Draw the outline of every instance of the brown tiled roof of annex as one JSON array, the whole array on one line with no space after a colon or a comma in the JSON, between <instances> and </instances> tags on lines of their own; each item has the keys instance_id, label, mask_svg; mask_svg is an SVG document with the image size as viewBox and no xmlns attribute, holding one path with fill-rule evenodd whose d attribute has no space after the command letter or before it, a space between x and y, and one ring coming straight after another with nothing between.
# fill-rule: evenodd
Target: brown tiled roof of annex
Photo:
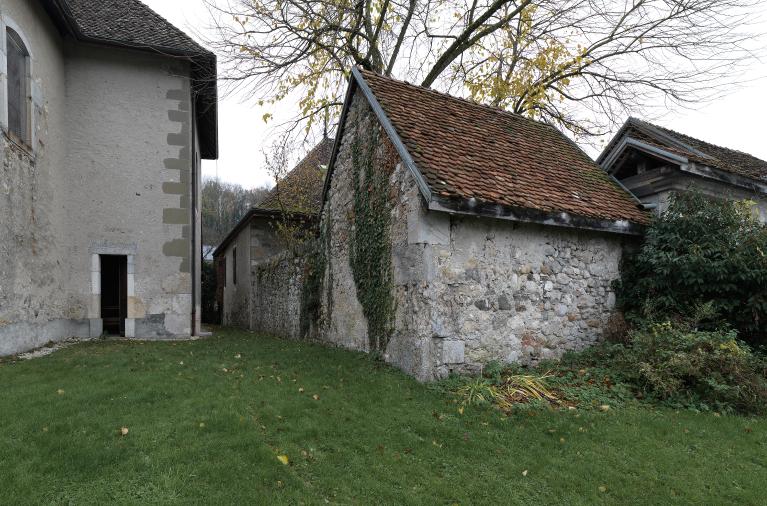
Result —
<instances>
[{"instance_id":1,"label":"brown tiled roof of annex","mask_svg":"<svg viewBox=\"0 0 767 506\"><path fill-rule=\"evenodd\" d=\"M362 75L397 132L434 195L444 199L466 200L473 198L480 202L550 213L564 212L577 216L602 220L624 220L642 225L648 223L649 217L640 207L636 200L563 134L554 127L515 114L388 78L363 70Z\"/></svg>"},{"instance_id":2,"label":"brown tiled roof of annex","mask_svg":"<svg viewBox=\"0 0 767 506\"><path fill-rule=\"evenodd\" d=\"M330 160L334 144L332 139L326 137L313 148L268 194L258 207L262 209L266 209L309 214L318 214L321 208L324 177Z\"/></svg>"},{"instance_id":3,"label":"brown tiled roof of annex","mask_svg":"<svg viewBox=\"0 0 767 506\"><path fill-rule=\"evenodd\" d=\"M694 149L690 150L671 145L655 135L648 139L648 134L632 132L632 136L649 143L683 156L694 162L709 166L735 174L763 181L767 180L767 162L751 155L743 152L715 145L639 119L631 118L629 124L633 123L660 131L661 133L674 139L679 143L684 144ZM693 150L703 153L708 156L701 156Z\"/></svg>"}]
</instances>

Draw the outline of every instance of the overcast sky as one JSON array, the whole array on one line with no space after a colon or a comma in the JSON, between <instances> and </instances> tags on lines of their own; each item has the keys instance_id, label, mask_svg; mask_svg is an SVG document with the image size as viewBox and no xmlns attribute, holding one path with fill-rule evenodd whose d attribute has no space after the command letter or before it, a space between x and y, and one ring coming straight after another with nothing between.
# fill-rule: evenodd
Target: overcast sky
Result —
<instances>
[{"instance_id":1,"label":"overcast sky","mask_svg":"<svg viewBox=\"0 0 767 506\"><path fill-rule=\"evenodd\" d=\"M752 81L733 90L725 97L717 101L701 104L693 110L674 110L661 117L645 119L712 143L744 151L767 161L767 61L754 63L744 79ZM262 149L274 134L272 127L264 124L262 117L267 112L275 113L276 117L289 117L292 104L283 102L281 111L263 108L235 96L223 96L219 110L219 129L220 157L218 161L206 161L203 165L203 175L217 177L225 181L237 183L249 188L273 183L270 175L264 171ZM211 24L202 0L142 0L148 5L171 22L191 35L202 32ZM763 35L767 34L767 19L762 19L757 28Z\"/></svg>"}]
</instances>

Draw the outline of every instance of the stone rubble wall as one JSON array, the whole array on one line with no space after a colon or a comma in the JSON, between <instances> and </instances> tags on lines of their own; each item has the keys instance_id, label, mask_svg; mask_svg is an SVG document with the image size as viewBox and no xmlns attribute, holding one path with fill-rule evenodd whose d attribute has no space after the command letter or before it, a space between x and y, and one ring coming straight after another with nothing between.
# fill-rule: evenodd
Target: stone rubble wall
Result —
<instances>
[{"instance_id":1,"label":"stone rubble wall","mask_svg":"<svg viewBox=\"0 0 767 506\"><path fill-rule=\"evenodd\" d=\"M352 157L353 143L356 137L377 126L365 99L358 90L355 94L347 114L344 132L336 158L334 172L330 182L322 218L328 239L326 256L327 262L322 304L322 324L319 339L351 349L369 352L368 324L359 300L350 262L350 243L353 226L352 220L354 189L352 169Z\"/></svg>"},{"instance_id":2,"label":"stone rubble wall","mask_svg":"<svg viewBox=\"0 0 767 506\"><path fill-rule=\"evenodd\" d=\"M490 361L532 363L544 359L560 357L566 350L580 349L598 340L616 302L610 285L619 275L619 265L626 238L616 235L482 218L453 216L428 210L411 173L400 162L390 178L392 207L389 233L392 251L393 291L396 302L394 330L384 354L384 359L423 381L444 377L451 372L475 372ZM329 241L323 321L320 339L352 349L368 351L367 327L349 262L353 204L352 147L356 135L367 135L371 128L380 128L372 111L358 91L349 109L323 217L328 226Z\"/></svg>"},{"instance_id":3,"label":"stone rubble wall","mask_svg":"<svg viewBox=\"0 0 767 506\"><path fill-rule=\"evenodd\" d=\"M382 355L386 361L423 381L435 380L453 372L475 372L491 361L529 363L561 356L565 351L581 349L598 340L616 302L610 283L619 276L619 266L626 238L616 235L429 211L410 171L399 162L389 177L391 210L387 233L391 247L391 290L394 298L393 331ZM370 352L367 323L350 262L354 232L354 192L353 147L358 134L370 138L371 129L381 128L363 96L358 91L350 104L321 222L326 257L321 295L318 340L356 350ZM305 260L283 256L253 268L251 322L252 330L301 339L301 306ZM388 138L380 134L381 149L390 149Z\"/></svg>"},{"instance_id":4,"label":"stone rubble wall","mask_svg":"<svg viewBox=\"0 0 767 506\"><path fill-rule=\"evenodd\" d=\"M251 322L250 327L252 331L295 339L301 338L301 322L302 314L301 309L306 261L304 257L298 257L286 252L269 261L260 263L252 267L251 274Z\"/></svg>"},{"instance_id":5,"label":"stone rubble wall","mask_svg":"<svg viewBox=\"0 0 767 506\"><path fill-rule=\"evenodd\" d=\"M470 218L446 217L442 230L450 240L428 246L426 282L423 290L415 294L429 310L429 325L435 349L434 377L442 377L453 371L475 371L491 361L531 364L543 359L559 358L565 351L583 349L599 339L615 305L615 296L610 285L618 276L624 241L620 236L528 224Z\"/></svg>"}]
</instances>

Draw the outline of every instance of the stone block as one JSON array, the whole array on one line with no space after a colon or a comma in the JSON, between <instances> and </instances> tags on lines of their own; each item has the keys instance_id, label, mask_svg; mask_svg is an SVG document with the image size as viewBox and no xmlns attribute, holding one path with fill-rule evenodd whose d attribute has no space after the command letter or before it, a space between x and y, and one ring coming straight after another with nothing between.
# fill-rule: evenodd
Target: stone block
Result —
<instances>
[{"instance_id":1,"label":"stone block","mask_svg":"<svg viewBox=\"0 0 767 506\"><path fill-rule=\"evenodd\" d=\"M476 301L475 300L474 304L477 308L483 311L487 311L491 309L491 307L488 300L486 299L480 299Z\"/></svg>"},{"instance_id":2,"label":"stone block","mask_svg":"<svg viewBox=\"0 0 767 506\"><path fill-rule=\"evenodd\" d=\"M508 311L512 310L512 307L511 302L507 296L505 295L501 295L498 299L498 306L499 310L504 311Z\"/></svg>"},{"instance_id":3,"label":"stone block","mask_svg":"<svg viewBox=\"0 0 767 506\"><path fill-rule=\"evenodd\" d=\"M465 343L462 341L444 341L442 345L442 363L447 364L461 364L465 362Z\"/></svg>"},{"instance_id":4,"label":"stone block","mask_svg":"<svg viewBox=\"0 0 767 506\"><path fill-rule=\"evenodd\" d=\"M135 320L136 319L130 318L125 320L125 337L128 338L132 338L136 337Z\"/></svg>"},{"instance_id":5,"label":"stone block","mask_svg":"<svg viewBox=\"0 0 767 506\"><path fill-rule=\"evenodd\" d=\"M407 223L408 227L408 243L413 244L446 245L450 243L450 216L444 213L424 211L420 209L416 209L409 212Z\"/></svg>"},{"instance_id":6,"label":"stone block","mask_svg":"<svg viewBox=\"0 0 767 506\"><path fill-rule=\"evenodd\" d=\"M103 320L100 318L90 318L89 321L89 337L96 338L100 337L103 333Z\"/></svg>"}]
</instances>

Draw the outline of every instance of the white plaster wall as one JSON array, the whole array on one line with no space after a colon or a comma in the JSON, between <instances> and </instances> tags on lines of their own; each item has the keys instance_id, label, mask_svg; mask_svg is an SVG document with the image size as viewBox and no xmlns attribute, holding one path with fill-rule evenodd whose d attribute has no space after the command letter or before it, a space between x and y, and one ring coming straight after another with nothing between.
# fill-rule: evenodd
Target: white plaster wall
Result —
<instances>
[{"instance_id":1,"label":"white plaster wall","mask_svg":"<svg viewBox=\"0 0 767 506\"><path fill-rule=\"evenodd\" d=\"M132 255L133 289L128 315L137 337L157 338L189 335L192 330L192 273L196 263L192 261L192 179L193 156L191 97L187 63L148 53L83 45L63 40L36 0L0 0L0 19L11 20L29 42L32 63L35 135L31 154L15 146L1 134L2 165L0 175L0 315L0 355L15 353L70 336L88 337L101 332L95 322L100 310L93 255L102 252Z\"/></svg>"},{"instance_id":2,"label":"white plaster wall","mask_svg":"<svg viewBox=\"0 0 767 506\"><path fill-rule=\"evenodd\" d=\"M85 311L80 317L95 318L98 312L90 296L88 252L97 244L106 244L135 251L135 296L129 300L129 316L138 320L154 318L154 329L138 333L136 337L175 336L189 335L191 331L192 298L190 253L191 249L191 99L187 65L150 54L111 48L93 47L70 43L67 47L66 86L67 156L61 171L64 200L62 211L67 217L64 255L73 263L68 273L68 287ZM183 238L188 244L185 258L167 255L166 245ZM166 192L165 183L184 183L188 189L180 194ZM187 123L180 122L172 113L184 115ZM171 137L180 134L183 139Z\"/></svg>"},{"instance_id":3,"label":"white plaster wall","mask_svg":"<svg viewBox=\"0 0 767 506\"><path fill-rule=\"evenodd\" d=\"M66 218L61 212L62 200L58 190L62 180L59 173L65 156L67 124L64 120L65 100L65 60L60 36L38 2L26 0L0 0L0 24L2 28L0 66L5 69L5 24L13 26L26 41L31 56L32 81L30 90L34 99L32 110L33 139L31 153L11 143L3 132L0 136L2 163L0 167L0 280L0 355L15 353L65 336L88 335L88 323L82 320L80 302L72 297L61 274L67 270L60 239L60 230ZM6 117L5 75L0 80L1 116Z\"/></svg>"},{"instance_id":4,"label":"white plaster wall","mask_svg":"<svg viewBox=\"0 0 767 506\"><path fill-rule=\"evenodd\" d=\"M251 227L243 227L238 235L227 247L225 251L226 265L226 283L224 287L224 303L222 318L222 324L236 326L247 329L251 328L251 296L252 274L250 251L251 243ZM236 247L237 257L237 284L234 283L234 267L233 255Z\"/></svg>"}]
</instances>

